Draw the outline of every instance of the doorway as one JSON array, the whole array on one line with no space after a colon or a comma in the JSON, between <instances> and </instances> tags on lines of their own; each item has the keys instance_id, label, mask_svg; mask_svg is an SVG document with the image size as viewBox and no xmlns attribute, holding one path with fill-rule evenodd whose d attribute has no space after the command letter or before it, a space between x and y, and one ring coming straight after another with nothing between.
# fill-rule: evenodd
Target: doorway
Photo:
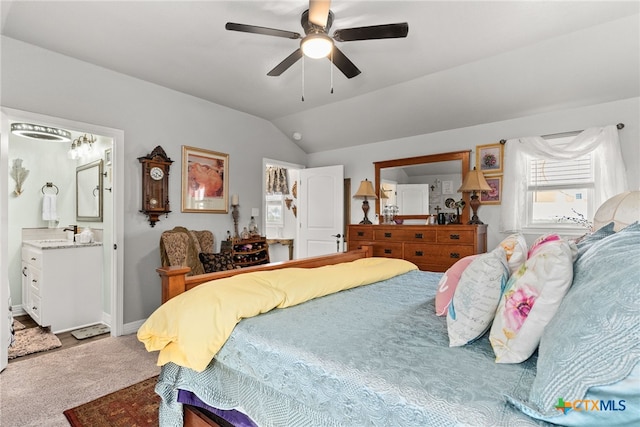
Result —
<instances>
[{"instance_id":1,"label":"doorway","mask_svg":"<svg viewBox=\"0 0 640 427\"><path fill-rule=\"evenodd\" d=\"M10 132L11 122L33 123L68 130L73 135L93 135L102 142L98 156L110 164L105 166L104 187L112 190L105 191L104 218L102 225L103 253L103 322L110 326L112 336L120 336L123 331L123 253L116 248L122 247L123 235L123 183L122 174L124 138L124 132L121 130L7 108L2 108L0 155L0 229L0 270L4 274L0 291L0 315L3 321L8 318L8 306L3 302L8 300L10 289L14 307L18 308L21 304L21 285L15 282L20 276L20 270L13 267L19 264L22 233L26 223L16 220L23 215L17 215L13 205L19 200L14 190L14 181L8 179L13 162L11 146L24 138L14 136ZM77 162L66 158L66 153L72 143L65 143L69 146L59 146L62 153L53 157L39 152L29 157L29 163L22 166L35 172L24 181L24 191L37 192L42 185L43 175L37 173L38 168L52 167L71 169L74 179ZM8 327L3 327L1 331L0 370L7 366L7 347L3 344L8 342ZM63 218L64 223L55 224L59 227L65 227L71 218L71 224L77 224L75 216ZM27 209L33 219L35 211L39 212L40 206L32 206ZM39 218L33 222L33 227L43 227L43 221ZM51 141L35 141L39 144L52 144ZM94 222L88 225L94 228Z\"/></svg>"}]
</instances>

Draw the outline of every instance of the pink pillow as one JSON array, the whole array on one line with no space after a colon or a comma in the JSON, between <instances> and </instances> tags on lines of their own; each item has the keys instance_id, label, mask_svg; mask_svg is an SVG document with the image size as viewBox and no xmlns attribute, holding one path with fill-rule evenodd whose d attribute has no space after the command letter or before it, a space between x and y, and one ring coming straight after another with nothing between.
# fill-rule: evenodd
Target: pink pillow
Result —
<instances>
[{"instance_id":1,"label":"pink pillow","mask_svg":"<svg viewBox=\"0 0 640 427\"><path fill-rule=\"evenodd\" d=\"M445 316L449 305L452 299L458 283L463 272L467 267L478 255L470 255L459 260L444 273L438 285L438 288L435 299L436 316Z\"/></svg>"}]
</instances>

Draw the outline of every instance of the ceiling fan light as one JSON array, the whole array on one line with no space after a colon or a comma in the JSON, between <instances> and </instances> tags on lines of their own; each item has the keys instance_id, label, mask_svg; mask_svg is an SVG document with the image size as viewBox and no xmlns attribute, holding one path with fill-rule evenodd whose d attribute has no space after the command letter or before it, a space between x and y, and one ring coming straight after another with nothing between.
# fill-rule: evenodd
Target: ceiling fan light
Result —
<instances>
[{"instance_id":1,"label":"ceiling fan light","mask_svg":"<svg viewBox=\"0 0 640 427\"><path fill-rule=\"evenodd\" d=\"M301 48L305 56L316 59L320 58L327 57L333 48L333 40L325 34L319 33L307 35L301 42Z\"/></svg>"}]
</instances>

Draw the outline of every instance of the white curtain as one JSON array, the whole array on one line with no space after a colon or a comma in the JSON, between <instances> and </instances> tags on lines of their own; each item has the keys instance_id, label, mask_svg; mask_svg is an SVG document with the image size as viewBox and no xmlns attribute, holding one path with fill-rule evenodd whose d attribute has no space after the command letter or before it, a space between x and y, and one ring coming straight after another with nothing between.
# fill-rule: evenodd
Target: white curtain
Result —
<instances>
[{"instance_id":1,"label":"white curtain","mask_svg":"<svg viewBox=\"0 0 640 427\"><path fill-rule=\"evenodd\" d=\"M553 160L565 160L574 159L589 153L593 153L595 176L594 205L597 207L613 196L627 190L626 172L621 152L617 128L614 124L610 126L586 129L578 135L566 146L562 148L555 146L541 137L530 137L511 139L506 142L505 150L502 204L501 209L501 231L506 232L520 231L525 224L526 218L527 176L527 161L531 157Z\"/></svg>"}]
</instances>

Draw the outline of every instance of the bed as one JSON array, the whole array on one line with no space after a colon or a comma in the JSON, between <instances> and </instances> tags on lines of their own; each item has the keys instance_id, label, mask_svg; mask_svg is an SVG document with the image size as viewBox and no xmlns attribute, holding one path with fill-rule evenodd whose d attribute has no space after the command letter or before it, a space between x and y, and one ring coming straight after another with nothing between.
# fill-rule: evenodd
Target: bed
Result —
<instances>
[{"instance_id":1,"label":"bed","mask_svg":"<svg viewBox=\"0 0 640 427\"><path fill-rule=\"evenodd\" d=\"M409 269L392 277L320 296L288 307L271 309L257 316L240 319L205 369L196 369L158 358L162 368L156 390L161 397L160 426L364 426L368 425L399 426L529 426L552 425L525 406L536 383L538 352L521 363L498 364L490 342L486 336L459 347L449 347L446 317L435 316L434 301L442 274ZM371 258L371 248L365 246L360 250L328 256L278 263L238 270L186 277L188 269L175 267L157 269L162 279L163 301L169 301L193 288L225 283L224 279L236 276L244 281L250 273L291 269L306 269L313 272L326 266L340 266ZM640 355L636 331L625 342L626 366L634 367ZM632 315L635 321L625 326L634 330L638 326L637 309ZM637 227L631 245L637 253L638 232Z\"/></svg>"}]
</instances>

